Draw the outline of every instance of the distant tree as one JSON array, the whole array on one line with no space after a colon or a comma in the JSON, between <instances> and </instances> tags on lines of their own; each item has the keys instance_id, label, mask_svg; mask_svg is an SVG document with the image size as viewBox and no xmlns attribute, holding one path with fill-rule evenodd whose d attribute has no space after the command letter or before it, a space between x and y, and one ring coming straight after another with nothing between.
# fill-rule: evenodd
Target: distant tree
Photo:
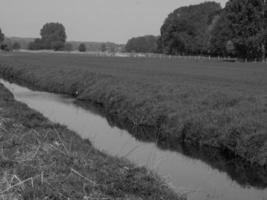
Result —
<instances>
[{"instance_id":1,"label":"distant tree","mask_svg":"<svg viewBox=\"0 0 267 200\"><path fill-rule=\"evenodd\" d=\"M86 48L85 44L83 43L82 42L79 46L78 50L81 52L86 52L87 49Z\"/></svg>"},{"instance_id":2,"label":"distant tree","mask_svg":"<svg viewBox=\"0 0 267 200\"><path fill-rule=\"evenodd\" d=\"M111 45L110 50L111 53L115 53L116 51L116 47L113 45Z\"/></svg>"},{"instance_id":3,"label":"distant tree","mask_svg":"<svg viewBox=\"0 0 267 200\"><path fill-rule=\"evenodd\" d=\"M201 4L178 8L168 16L161 28L161 35L159 39L158 44L159 49L164 53L169 54L201 54L208 53L208 46L210 37L210 33L213 26L213 19L216 15L215 14L221 11L221 5L215 2L206 2Z\"/></svg>"},{"instance_id":4,"label":"distant tree","mask_svg":"<svg viewBox=\"0 0 267 200\"><path fill-rule=\"evenodd\" d=\"M4 33L3 35L1 28L0 30L0 49L2 50L6 50L7 49L7 45L2 43L3 42L5 38Z\"/></svg>"},{"instance_id":5,"label":"distant tree","mask_svg":"<svg viewBox=\"0 0 267 200\"><path fill-rule=\"evenodd\" d=\"M73 51L73 45L70 43L66 43L64 49L66 51Z\"/></svg>"},{"instance_id":6,"label":"distant tree","mask_svg":"<svg viewBox=\"0 0 267 200\"><path fill-rule=\"evenodd\" d=\"M158 37L150 35L147 36L137 37L130 39L127 43L125 47L125 50L128 52L132 52L149 53L155 53L157 49L157 47Z\"/></svg>"},{"instance_id":7,"label":"distant tree","mask_svg":"<svg viewBox=\"0 0 267 200\"><path fill-rule=\"evenodd\" d=\"M103 52L107 51L107 48L105 43L102 43L101 46L101 51Z\"/></svg>"},{"instance_id":8,"label":"distant tree","mask_svg":"<svg viewBox=\"0 0 267 200\"><path fill-rule=\"evenodd\" d=\"M5 38L3 42L1 44L1 49L5 51L12 51L13 50L12 46L13 48L11 39L7 38Z\"/></svg>"},{"instance_id":9,"label":"distant tree","mask_svg":"<svg viewBox=\"0 0 267 200\"><path fill-rule=\"evenodd\" d=\"M34 42L30 42L28 45L27 49L30 50L35 50L34 45L35 47Z\"/></svg>"},{"instance_id":10,"label":"distant tree","mask_svg":"<svg viewBox=\"0 0 267 200\"><path fill-rule=\"evenodd\" d=\"M65 29L63 25L59 23L48 23L44 25L40 32L41 38L44 44L45 49L50 49L59 50L63 49L64 45L66 41L66 34Z\"/></svg>"},{"instance_id":11,"label":"distant tree","mask_svg":"<svg viewBox=\"0 0 267 200\"><path fill-rule=\"evenodd\" d=\"M9 47L6 43L2 43L0 46L0 49L6 51L10 51Z\"/></svg>"},{"instance_id":12,"label":"distant tree","mask_svg":"<svg viewBox=\"0 0 267 200\"><path fill-rule=\"evenodd\" d=\"M3 42L5 37L4 34L3 35L1 28L0 31L0 44Z\"/></svg>"},{"instance_id":13,"label":"distant tree","mask_svg":"<svg viewBox=\"0 0 267 200\"><path fill-rule=\"evenodd\" d=\"M52 49L56 51L60 50L64 50L66 40L67 36L66 35L65 28L62 24L58 23L46 23L42 28L40 32L41 38L39 39L37 39L33 42L29 44L29 49L35 50L44 49Z\"/></svg>"},{"instance_id":14,"label":"distant tree","mask_svg":"<svg viewBox=\"0 0 267 200\"><path fill-rule=\"evenodd\" d=\"M55 50L56 51L60 51L64 50L65 44L64 42L60 41L55 41L51 42L51 49Z\"/></svg>"},{"instance_id":15,"label":"distant tree","mask_svg":"<svg viewBox=\"0 0 267 200\"><path fill-rule=\"evenodd\" d=\"M14 50L18 50L21 49L21 46L19 42L14 42L12 46L12 47Z\"/></svg>"},{"instance_id":16,"label":"distant tree","mask_svg":"<svg viewBox=\"0 0 267 200\"><path fill-rule=\"evenodd\" d=\"M38 50L45 49L44 46L43 41L40 39L38 38L36 39L32 42L29 43L28 48L30 50Z\"/></svg>"}]
</instances>

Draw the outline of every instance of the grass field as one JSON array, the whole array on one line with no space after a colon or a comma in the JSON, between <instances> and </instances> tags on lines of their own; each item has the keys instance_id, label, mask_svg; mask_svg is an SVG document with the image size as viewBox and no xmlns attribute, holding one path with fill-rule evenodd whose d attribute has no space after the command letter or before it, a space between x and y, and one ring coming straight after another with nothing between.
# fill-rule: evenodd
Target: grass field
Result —
<instances>
[{"instance_id":1,"label":"grass field","mask_svg":"<svg viewBox=\"0 0 267 200\"><path fill-rule=\"evenodd\" d=\"M116 199L121 200L152 199L150 200L161 199L177 200L183 198L169 189L168 186L155 175L144 168L139 168L126 161L112 157L100 152L94 148L88 140L84 140L75 133L62 126L53 123L49 121L40 114L30 109L24 104L15 101L11 93L0 84L0 115L1 155L0 164L1 168L0 179L0 191L2 200L15 199L99 199Z\"/></svg>"},{"instance_id":2,"label":"grass field","mask_svg":"<svg viewBox=\"0 0 267 200\"><path fill-rule=\"evenodd\" d=\"M173 59L143 58L129 58L93 57L82 55L54 54L30 54L16 53L0 57L0 75L16 82L27 84L35 88L52 92L70 94L81 100L94 102L102 105L109 114L118 116L119 120L127 120L138 126L148 126L156 127L161 131L157 138L162 141L167 140L197 144L201 146L206 145L230 151L252 163L256 163L263 166L267 164L267 64L251 63L229 63L210 61Z\"/></svg>"}]
</instances>

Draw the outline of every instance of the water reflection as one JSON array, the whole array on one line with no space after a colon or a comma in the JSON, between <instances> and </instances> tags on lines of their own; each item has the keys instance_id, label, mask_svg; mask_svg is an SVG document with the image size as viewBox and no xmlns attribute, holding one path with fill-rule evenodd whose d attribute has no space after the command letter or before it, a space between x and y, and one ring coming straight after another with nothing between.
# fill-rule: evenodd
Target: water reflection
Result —
<instances>
[{"instance_id":1,"label":"water reflection","mask_svg":"<svg viewBox=\"0 0 267 200\"><path fill-rule=\"evenodd\" d=\"M195 145L182 144L178 141L173 140L167 141L167 139L156 141L158 134L158 130L153 127L144 127L146 126L137 127L132 124L128 121L118 119L116 116L112 116L107 114L101 105L97 105L97 104L79 101L75 101L75 104L85 109L88 109L96 114L100 115L106 118L110 126L114 127L118 127L126 130L138 140L144 142L149 142L156 143L159 148L163 150L168 150L178 152L189 157L200 160L206 163L213 168L218 170L222 172L226 172L228 176L239 184L244 187L254 187L259 189L263 189L267 188L267 170L264 168L256 165L252 165L241 158L237 157L231 153L219 150L214 148L193 146Z\"/></svg>"}]
</instances>

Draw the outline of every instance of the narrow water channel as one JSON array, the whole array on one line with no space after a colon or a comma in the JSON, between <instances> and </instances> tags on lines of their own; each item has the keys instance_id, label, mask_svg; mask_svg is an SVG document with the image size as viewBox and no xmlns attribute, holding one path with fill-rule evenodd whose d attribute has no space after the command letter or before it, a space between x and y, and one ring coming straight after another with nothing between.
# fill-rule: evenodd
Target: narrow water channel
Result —
<instances>
[{"instance_id":1,"label":"narrow water channel","mask_svg":"<svg viewBox=\"0 0 267 200\"><path fill-rule=\"evenodd\" d=\"M128 132L110 124L106 118L99 114L94 110L85 109L75 103L73 98L44 92L34 91L18 85L1 80L0 82L6 86L14 95L16 100L26 103L30 107L38 111L51 120L66 126L79 134L84 138L89 138L95 147L111 155L127 158L137 165L146 167L154 170L176 189L177 191L186 192L189 200L204 200L208 199L225 200L267 200L267 172L263 169L256 169L241 162L223 157L215 151L194 149L189 147L181 147L176 150L168 150L157 147L155 143L143 142L137 139Z\"/></svg>"}]
</instances>

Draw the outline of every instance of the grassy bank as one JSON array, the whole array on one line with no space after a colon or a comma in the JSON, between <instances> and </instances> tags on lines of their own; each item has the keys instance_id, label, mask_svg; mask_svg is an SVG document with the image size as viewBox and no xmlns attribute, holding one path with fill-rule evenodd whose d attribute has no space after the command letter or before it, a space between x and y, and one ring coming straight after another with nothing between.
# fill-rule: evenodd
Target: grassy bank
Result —
<instances>
[{"instance_id":1,"label":"grassy bank","mask_svg":"<svg viewBox=\"0 0 267 200\"><path fill-rule=\"evenodd\" d=\"M262 166L267 165L267 78L267 67L263 64L226 63L169 59L102 58L79 55L19 54L12 54L8 56L2 56L0 62L0 73L4 78L28 85L42 90L72 95L83 101L91 101L100 105L110 114L118 116L119 120L128 121L137 126L155 127L160 131L156 138L161 141L172 141L192 143L202 146L211 146L230 151L252 163L256 163Z\"/></svg>"},{"instance_id":2,"label":"grassy bank","mask_svg":"<svg viewBox=\"0 0 267 200\"><path fill-rule=\"evenodd\" d=\"M0 133L1 155L0 164L1 168L0 179L0 192L2 199L126 199L130 200L143 199L178 199L183 199L175 193L155 175L144 168L138 168L128 162L107 155L98 151L91 145L90 141L82 139L75 133L62 126L50 122L40 114L32 110L25 105L14 100L13 95L0 84Z\"/></svg>"}]
</instances>

